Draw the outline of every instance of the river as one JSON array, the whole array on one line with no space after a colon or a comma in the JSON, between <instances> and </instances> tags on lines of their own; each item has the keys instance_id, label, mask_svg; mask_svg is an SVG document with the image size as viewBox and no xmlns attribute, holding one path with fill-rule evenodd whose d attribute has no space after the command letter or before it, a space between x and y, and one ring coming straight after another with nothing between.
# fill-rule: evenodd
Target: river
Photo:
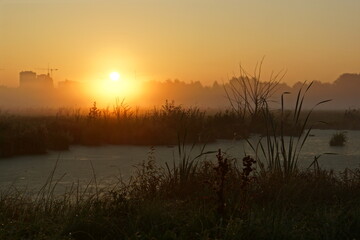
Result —
<instances>
[{"instance_id":1,"label":"river","mask_svg":"<svg viewBox=\"0 0 360 240\"><path fill-rule=\"evenodd\" d=\"M98 184L105 184L111 181L121 178L125 180L135 173L135 166L145 160L152 154L160 166L164 166L166 161L171 164L179 159L178 146L156 146L152 148L149 146L126 146L128 145L114 146L110 146L89 147L83 146L71 146L69 151L55 152L50 152L46 155L26 156L0 159L0 190L8 189L10 185L17 188L35 189L39 189L44 185L53 169L55 169L54 178L54 182L58 181L58 187L61 189L68 187L73 183L79 183L84 184L89 183L91 179L97 179ZM360 131L346 131L348 140L344 147L333 147L329 146L329 140L336 130L312 130L312 134L307 140L301 152L299 160L299 166L305 168L309 166L313 160L315 156L322 155L318 160L321 167L327 169L332 169L336 171L341 171L347 168L352 169L360 167ZM205 151L216 151L220 148L230 157L235 157L240 160L246 154L255 155L246 141L242 140L233 141L229 140L219 140L205 146ZM194 157L200 153L203 145L195 146L191 151L191 145L185 147L186 153ZM210 160L216 160L216 153L206 154L199 160L206 158ZM259 140L259 136L252 136L249 141L255 143Z\"/></svg>"}]
</instances>

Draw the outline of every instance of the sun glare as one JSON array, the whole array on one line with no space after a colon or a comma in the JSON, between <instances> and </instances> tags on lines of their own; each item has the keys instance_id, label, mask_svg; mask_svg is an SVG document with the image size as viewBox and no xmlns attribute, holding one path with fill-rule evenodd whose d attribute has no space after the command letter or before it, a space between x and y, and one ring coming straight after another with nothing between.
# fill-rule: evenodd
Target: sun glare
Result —
<instances>
[{"instance_id":1,"label":"sun glare","mask_svg":"<svg viewBox=\"0 0 360 240\"><path fill-rule=\"evenodd\" d=\"M90 91L93 97L95 97L99 102L103 102L108 104L112 104L116 98L131 100L136 99L140 93L141 89L140 83L134 79L126 75L121 75L117 72L112 72L107 76L110 76L106 79L99 79L93 82L89 88Z\"/></svg>"},{"instance_id":2,"label":"sun glare","mask_svg":"<svg viewBox=\"0 0 360 240\"><path fill-rule=\"evenodd\" d=\"M117 72L112 72L112 74L111 72L109 76L112 81L118 81L120 78L120 74Z\"/></svg>"}]
</instances>

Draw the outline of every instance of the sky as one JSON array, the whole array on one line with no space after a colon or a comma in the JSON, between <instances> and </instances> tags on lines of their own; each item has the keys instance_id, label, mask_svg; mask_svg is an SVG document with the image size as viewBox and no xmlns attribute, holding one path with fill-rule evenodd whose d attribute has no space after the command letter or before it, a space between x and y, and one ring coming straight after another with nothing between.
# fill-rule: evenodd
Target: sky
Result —
<instances>
[{"instance_id":1,"label":"sky","mask_svg":"<svg viewBox=\"0 0 360 240\"><path fill-rule=\"evenodd\" d=\"M0 85L18 86L18 73L23 70L32 70L38 73L46 73L48 66L59 70L52 73L55 81L73 80L85 83L108 78L110 72L117 70L126 81L138 81L176 79L187 82L200 81L205 85L210 85L215 81L226 81L233 76L238 74L239 64L251 72L260 60L265 57L263 65L263 80L267 80L271 72L287 71L284 82L292 84L298 81L313 80L332 82L342 73L360 73L360 0L354 0L235 0L88 0L0 0Z\"/></svg>"}]
</instances>

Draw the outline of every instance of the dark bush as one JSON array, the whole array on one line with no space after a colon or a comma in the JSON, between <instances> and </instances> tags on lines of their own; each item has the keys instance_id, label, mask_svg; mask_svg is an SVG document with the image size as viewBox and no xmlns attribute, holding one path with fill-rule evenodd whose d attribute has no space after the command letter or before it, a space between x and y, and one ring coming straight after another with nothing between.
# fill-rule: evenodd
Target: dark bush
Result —
<instances>
[{"instance_id":1,"label":"dark bush","mask_svg":"<svg viewBox=\"0 0 360 240\"><path fill-rule=\"evenodd\" d=\"M344 146L345 142L346 144L347 138L346 133L344 132L341 132L337 133L333 134L333 135L330 140L329 144L331 145L329 146Z\"/></svg>"}]
</instances>

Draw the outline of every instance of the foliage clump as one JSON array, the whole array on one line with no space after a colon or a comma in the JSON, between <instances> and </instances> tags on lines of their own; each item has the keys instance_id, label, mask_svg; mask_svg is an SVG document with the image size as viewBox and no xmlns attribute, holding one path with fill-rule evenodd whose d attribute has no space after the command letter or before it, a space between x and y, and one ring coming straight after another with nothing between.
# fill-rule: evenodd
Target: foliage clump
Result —
<instances>
[{"instance_id":1,"label":"foliage clump","mask_svg":"<svg viewBox=\"0 0 360 240\"><path fill-rule=\"evenodd\" d=\"M329 142L330 146L344 146L347 141L347 137L345 132L340 132L333 134Z\"/></svg>"}]
</instances>

